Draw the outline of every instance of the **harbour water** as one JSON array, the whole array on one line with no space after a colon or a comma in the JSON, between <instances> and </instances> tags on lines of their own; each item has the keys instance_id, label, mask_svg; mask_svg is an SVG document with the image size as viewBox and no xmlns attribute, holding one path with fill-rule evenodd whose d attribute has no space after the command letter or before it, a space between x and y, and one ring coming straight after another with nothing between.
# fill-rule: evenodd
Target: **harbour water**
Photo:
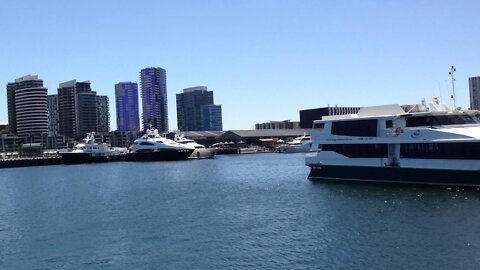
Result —
<instances>
[{"instance_id":1,"label":"harbour water","mask_svg":"<svg viewBox=\"0 0 480 270\"><path fill-rule=\"evenodd\" d=\"M476 190L463 190L428 187L313 183L307 180L309 168L304 166L304 154L270 154L218 156L214 159L170 162L125 162L2 169L0 173L0 269L477 269L480 264L480 193Z\"/></svg>"}]
</instances>

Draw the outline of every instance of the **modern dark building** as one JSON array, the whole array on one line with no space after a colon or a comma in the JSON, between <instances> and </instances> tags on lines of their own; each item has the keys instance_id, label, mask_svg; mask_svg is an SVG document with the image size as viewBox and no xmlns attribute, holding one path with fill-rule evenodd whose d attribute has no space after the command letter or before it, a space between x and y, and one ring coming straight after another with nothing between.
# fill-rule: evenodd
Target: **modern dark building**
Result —
<instances>
[{"instance_id":1,"label":"modern dark building","mask_svg":"<svg viewBox=\"0 0 480 270\"><path fill-rule=\"evenodd\" d=\"M140 74L141 88L143 130L149 129L151 125L160 132L168 132L168 110L167 93L166 74L166 70L158 67L149 67L141 70Z\"/></svg>"},{"instance_id":2,"label":"modern dark building","mask_svg":"<svg viewBox=\"0 0 480 270\"><path fill-rule=\"evenodd\" d=\"M98 125L98 120L97 97L96 92L92 91L81 91L77 93L77 128L77 132L76 139L84 138L85 134L89 133L93 131L97 131Z\"/></svg>"},{"instance_id":3,"label":"modern dark building","mask_svg":"<svg viewBox=\"0 0 480 270\"><path fill-rule=\"evenodd\" d=\"M323 116L340 115L351 114L355 114L359 111L360 107L323 107L325 108L320 108L304 110L300 110L300 128L304 129L308 129L312 128L314 120L321 120Z\"/></svg>"},{"instance_id":4,"label":"modern dark building","mask_svg":"<svg viewBox=\"0 0 480 270\"><path fill-rule=\"evenodd\" d=\"M138 87L137 83L131 82L121 82L116 84L115 85L116 116L117 128L118 131L138 131L140 130L138 98Z\"/></svg>"},{"instance_id":5,"label":"modern dark building","mask_svg":"<svg viewBox=\"0 0 480 270\"><path fill-rule=\"evenodd\" d=\"M469 80L470 104L470 109L475 110L480 110L480 76L476 77L470 77Z\"/></svg>"},{"instance_id":6,"label":"modern dark building","mask_svg":"<svg viewBox=\"0 0 480 270\"><path fill-rule=\"evenodd\" d=\"M97 126L97 132L106 133L108 133L110 129L109 107L109 100L108 96L105 96L97 95L97 115L98 119Z\"/></svg>"},{"instance_id":7,"label":"modern dark building","mask_svg":"<svg viewBox=\"0 0 480 270\"><path fill-rule=\"evenodd\" d=\"M76 80L60 83L58 90L59 129L59 133L69 138L80 139L88 132L97 131L98 124L97 107L97 99L96 92L92 91L90 85L90 81L78 82Z\"/></svg>"},{"instance_id":8,"label":"modern dark building","mask_svg":"<svg viewBox=\"0 0 480 270\"><path fill-rule=\"evenodd\" d=\"M48 104L47 89L43 85L43 80L39 79L37 75L28 75L17 79L12 83L7 84L7 92L9 121L12 120L11 131L12 133L16 134L26 142L31 143L41 143L44 137L48 136Z\"/></svg>"},{"instance_id":9,"label":"modern dark building","mask_svg":"<svg viewBox=\"0 0 480 270\"><path fill-rule=\"evenodd\" d=\"M180 131L195 131L222 130L222 118L221 105L215 105L214 102L213 91L208 91L207 86L198 86L184 89L182 93L176 95L177 107L177 124Z\"/></svg>"},{"instance_id":10,"label":"modern dark building","mask_svg":"<svg viewBox=\"0 0 480 270\"><path fill-rule=\"evenodd\" d=\"M207 105L202 105L201 108L201 119L202 127L201 127L203 131L222 131L223 129L222 114L222 109L221 105L209 104Z\"/></svg>"}]
</instances>

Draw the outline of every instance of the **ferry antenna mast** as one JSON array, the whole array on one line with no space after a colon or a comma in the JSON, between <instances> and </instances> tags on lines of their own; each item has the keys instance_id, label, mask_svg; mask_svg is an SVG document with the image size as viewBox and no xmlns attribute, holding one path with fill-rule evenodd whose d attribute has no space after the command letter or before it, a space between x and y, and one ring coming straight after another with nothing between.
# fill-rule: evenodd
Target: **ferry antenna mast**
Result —
<instances>
[{"instance_id":1,"label":"ferry antenna mast","mask_svg":"<svg viewBox=\"0 0 480 270\"><path fill-rule=\"evenodd\" d=\"M456 71L456 67L455 69L453 65L452 64L449 74L451 76L452 88L452 93L453 91L452 97L454 105L454 110L457 110L456 100L455 87L455 81L454 74Z\"/></svg>"}]
</instances>

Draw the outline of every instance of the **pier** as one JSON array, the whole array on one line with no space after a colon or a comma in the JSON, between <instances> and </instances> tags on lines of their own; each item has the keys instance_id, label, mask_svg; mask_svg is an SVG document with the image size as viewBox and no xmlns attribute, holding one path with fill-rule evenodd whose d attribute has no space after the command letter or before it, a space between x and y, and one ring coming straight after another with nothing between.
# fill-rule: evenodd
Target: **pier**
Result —
<instances>
[{"instance_id":1,"label":"pier","mask_svg":"<svg viewBox=\"0 0 480 270\"><path fill-rule=\"evenodd\" d=\"M34 157L14 158L0 159L0 168L8 168L21 167L38 166L53 165L62 164L64 163L62 157L58 157L54 156L56 157Z\"/></svg>"}]
</instances>

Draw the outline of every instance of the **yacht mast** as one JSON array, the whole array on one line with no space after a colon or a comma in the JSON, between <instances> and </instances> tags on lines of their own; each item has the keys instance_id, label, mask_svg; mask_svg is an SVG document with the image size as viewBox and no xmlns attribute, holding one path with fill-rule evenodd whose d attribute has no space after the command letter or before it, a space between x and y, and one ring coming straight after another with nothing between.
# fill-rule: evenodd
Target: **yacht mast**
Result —
<instances>
[{"instance_id":1,"label":"yacht mast","mask_svg":"<svg viewBox=\"0 0 480 270\"><path fill-rule=\"evenodd\" d=\"M455 89L455 81L454 74L456 71L456 70L452 64L449 74L451 76L452 86L452 93L453 91L452 97L454 105L454 110L457 110L456 100Z\"/></svg>"}]
</instances>

